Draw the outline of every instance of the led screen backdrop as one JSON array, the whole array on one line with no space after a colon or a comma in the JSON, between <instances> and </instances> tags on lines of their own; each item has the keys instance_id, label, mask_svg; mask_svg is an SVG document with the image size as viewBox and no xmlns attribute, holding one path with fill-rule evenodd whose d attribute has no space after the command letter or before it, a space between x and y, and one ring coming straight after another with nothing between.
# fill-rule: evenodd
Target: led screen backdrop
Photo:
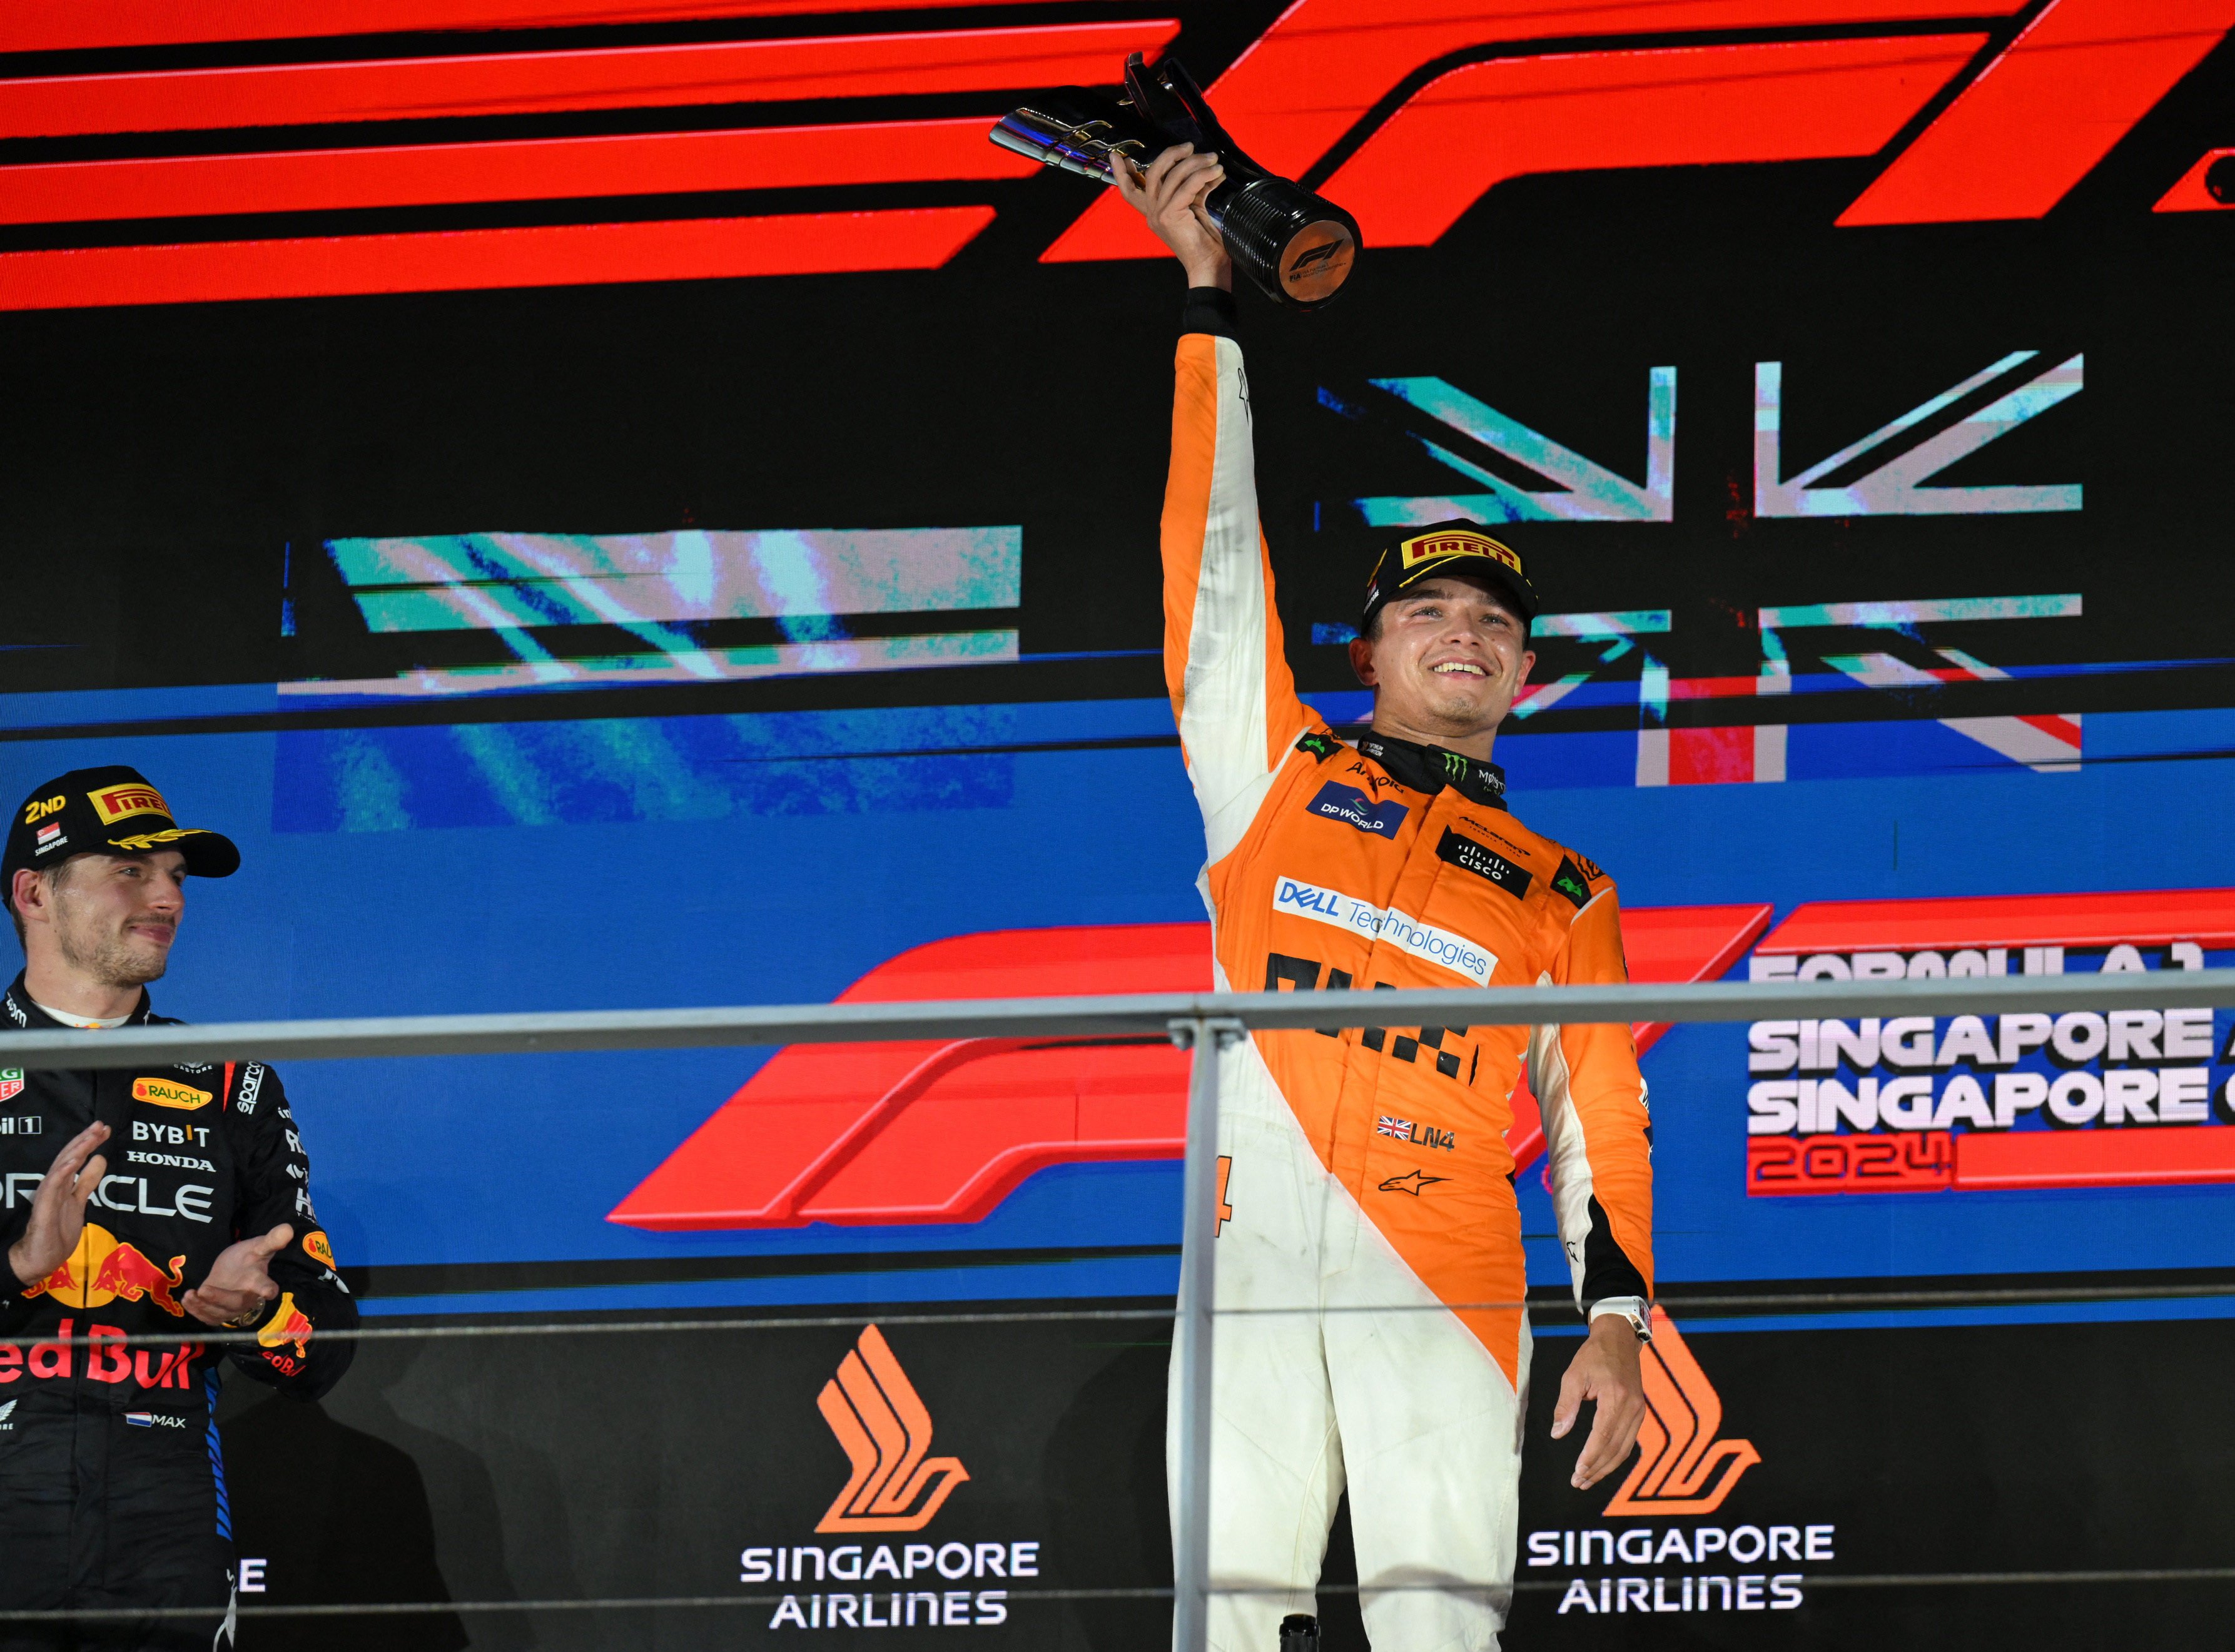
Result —
<instances>
[{"instance_id":1,"label":"led screen backdrop","mask_svg":"<svg viewBox=\"0 0 2235 1652\"><path fill-rule=\"evenodd\" d=\"M0 792L92 761L129 761L245 848L239 877L200 887L163 1009L196 1019L1150 990L1208 984L1198 829L1163 691L1155 543L1180 278L1111 202L986 143L990 119L1039 86L1112 80L1127 50L1179 52L1253 153L1352 209L1368 249L1341 304L1305 318L1242 299L1268 530L1299 685L1339 725L1367 715L1343 652L1377 536L1459 513L1512 523L1544 572L1537 678L1498 742L1520 815L1620 880L1633 975L1652 980L2174 971L2235 961L2235 652L2227 641L2235 9L2217 0L1725 0L1517 6L1481 0L827 9L809 0L440 0L152 9L115 1L0 16L0 337L10 364L0 560ZM1153 1320L911 1328L934 1308L1154 1308L1176 1280L1183 1059L1154 1043L1042 1049L935 1045L316 1065L290 1072L335 1248L383 1323L756 1314L836 1321L788 1332L373 1347L323 1408L233 1403L236 1505L274 1601L767 1594L790 1603L720 1614L435 1617L410 1629L425 1646L754 1644L786 1634L1131 1647L1161 1634L1154 1605L1027 1606L1006 1590L1167 1580L1160 1441L1164 1329ZM2215 1565L2227 1549L2219 1286L2235 1252L2235 1016L2152 1011L1639 1029L1656 1120L1659 1260L1678 1315L1648 1364L1655 1412L1627 1478L1581 1496L1544 1452L1525 1485L1517 1644L1970 1645L1986 1635L2209 1644L2222 1585L1871 1590L1870 1574ZM1527 1098L1514 1133L1546 1367L1574 1330ZM1835 1294L1804 1309L1681 1308L1682 1297Z\"/></svg>"}]
</instances>

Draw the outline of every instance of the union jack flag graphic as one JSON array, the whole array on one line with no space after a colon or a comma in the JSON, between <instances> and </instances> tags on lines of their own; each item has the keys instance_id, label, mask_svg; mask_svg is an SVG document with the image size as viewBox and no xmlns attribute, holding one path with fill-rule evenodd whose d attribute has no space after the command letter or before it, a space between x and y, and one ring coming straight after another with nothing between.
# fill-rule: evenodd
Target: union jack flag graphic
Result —
<instances>
[{"instance_id":1,"label":"union jack flag graphic","mask_svg":"<svg viewBox=\"0 0 2235 1652\"><path fill-rule=\"evenodd\" d=\"M1376 1127L1379 1133L1402 1139L1411 1139L1413 1127L1412 1122L1392 1116L1378 1116Z\"/></svg>"}]
</instances>

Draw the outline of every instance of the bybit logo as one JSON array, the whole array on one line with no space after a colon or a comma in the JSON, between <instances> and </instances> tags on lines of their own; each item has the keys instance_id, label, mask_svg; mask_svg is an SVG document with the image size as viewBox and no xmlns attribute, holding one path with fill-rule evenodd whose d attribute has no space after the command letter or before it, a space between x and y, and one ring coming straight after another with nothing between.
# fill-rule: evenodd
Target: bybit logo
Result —
<instances>
[{"instance_id":1,"label":"bybit logo","mask_svg":"<svg viewBox=\"0 0 2235 1652\"><path fill-rule=\"evenodd\" d=\"M1716 1439L1723 1416L1719 1395L1666 1313L1656 1305L1651 1313L1652 1341L1642 1352L1641 1363L1648 1410L1640 1429L1638 1460L1604 1511L1609 1517L1709 1513L1718 1509L1747 1469L1762 1460L1750 1440Z\"/></svg>"},{"instance_id":2,"label":"bybit logo","mask_svg":"<svg viewBox=\"0 0 2235 1652\"><path fill-rule=\"evenodd\" d=\"M919 1531L928 1524L956 1485L970 1477L957 1458L927 1458L933 1430L929 1413L876 1326L869 1325L819 1394L818 1407L851 1463L851 1474L816 1531L820 1533Z\"/></svg>"}]
</instances>

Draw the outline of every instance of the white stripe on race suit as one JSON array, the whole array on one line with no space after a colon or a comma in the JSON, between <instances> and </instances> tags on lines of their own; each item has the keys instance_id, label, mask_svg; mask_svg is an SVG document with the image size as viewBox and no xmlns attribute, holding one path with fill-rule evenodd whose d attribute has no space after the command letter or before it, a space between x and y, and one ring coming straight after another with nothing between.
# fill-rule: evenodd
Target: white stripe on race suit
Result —
<instances>
[{"instance_id":1,"label":"white stripe on race suit","mask_svg":"<svg viewBox=\"0 0 2235 1652\"><path fill-rule=\"evenodd\" d=\"M1485 987L1498 960L1485 948L1462 936L1426 924L1393 908L1384 909L1340 892L1327 890L1294 877L1277 877L1274 901L1275 913L1287 913L1388 942L1426 961L1450 971L1480 987Z\"/></svg>"}]
</instances>

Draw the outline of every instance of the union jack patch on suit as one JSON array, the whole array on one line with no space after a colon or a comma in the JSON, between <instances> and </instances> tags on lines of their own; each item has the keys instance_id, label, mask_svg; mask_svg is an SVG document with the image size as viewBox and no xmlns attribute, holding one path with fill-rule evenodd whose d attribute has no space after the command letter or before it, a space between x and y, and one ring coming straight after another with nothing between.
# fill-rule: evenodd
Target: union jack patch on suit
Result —
<instances>
[{"instance_id":1,"label":"union jack patch on suit","mask_svg":"<svg viewBox=\"0 0 2235 1652\"><path fill-rule=\"evenodd\" d=\"M1392 1116L1383 1115L1378 1117L1376 1128L1379 1133L1401 1139L1411 1139L1412 1130L1412 1122Z\"/></svg>"}]
</instances>

